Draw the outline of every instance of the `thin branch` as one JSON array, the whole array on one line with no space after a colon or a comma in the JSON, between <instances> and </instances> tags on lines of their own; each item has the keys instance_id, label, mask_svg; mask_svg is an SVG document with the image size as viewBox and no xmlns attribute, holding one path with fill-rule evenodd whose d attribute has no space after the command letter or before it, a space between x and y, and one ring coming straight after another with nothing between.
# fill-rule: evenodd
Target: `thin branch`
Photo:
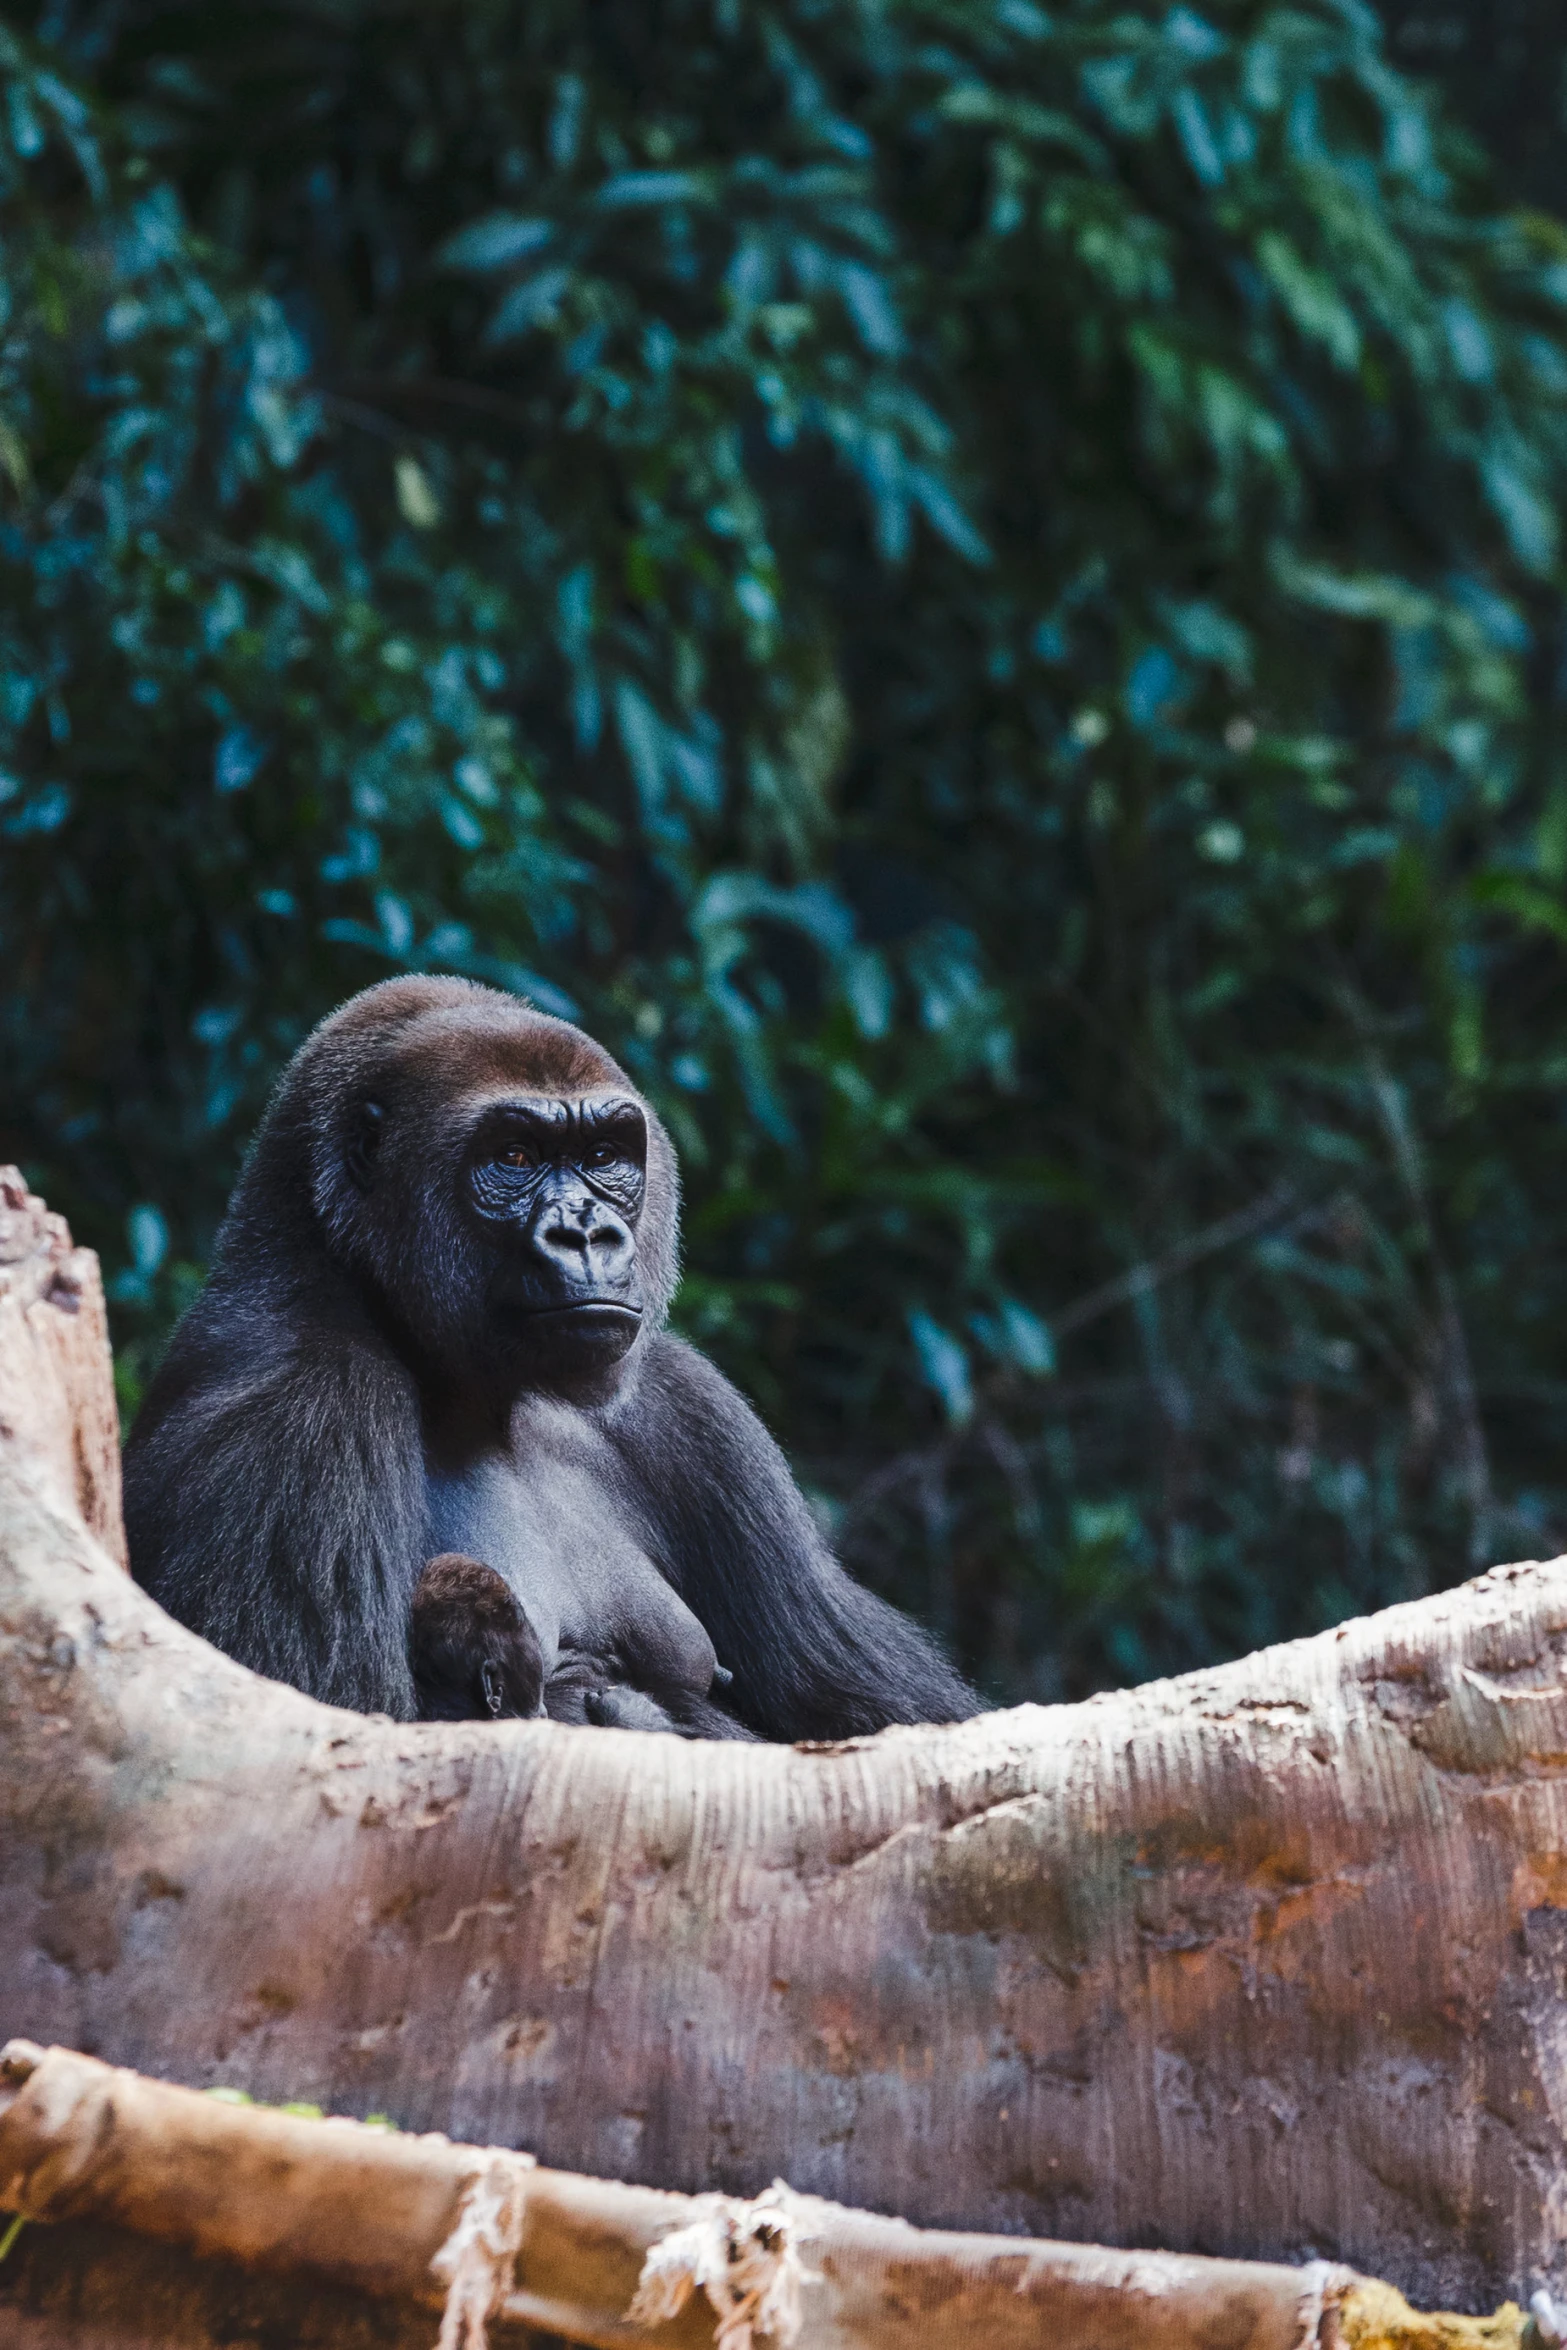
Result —
<instances>
[{"instance_id":1,"label":"thin branch","mask_svg":"<svg viewBox=\"0 0 1567 2350\"><path fill-rule=\"evenodd\" d=\"M461 408L525 430L535 430L535 420L520 402L486 387L443 377L404 378L366 373L354 373L338 378L335 386L323 396L335 400L360 395L380 401L413 399Z\"/></svg>"},{"instance_id":2,"label":"thin branch","mask_svg":"<svg viewBox=\"0 0 1567 2350\"><path fill-rule=\"evenodd\" d=\"M1256 1201L1196 1233L1159 1258L1147 1260L1088 1293L1047 1320L1054 1337L1073 1332L1123 1304L1134 1303L1196 1263L1260 1231L1298 1203L1294 1187L1284 1182ZM914 1481L926 1492L932 1479L944 1479L957 1449L975 1437L989 1441L990 1416L984 1415L929 1445L911 1448L894 1455L866 1478L844 1507L838 1530L839 1546L846 1546L853 1530L881 1503ZM1061 1401L1061 1389L1055 1389L1052 1400Z\"/></svg>"},{"instance_id":3,"label":"thin branch","mask_svg":"<svg viewBox=\"0 0 1567 2350\"><path fill-rule=\"evenodd\" d=\"M1371 1092L1429 1256L1449 1395L1458 1425L1461 1472L1470 1510L1470 1565L1477 1569L1489 1563L1494 1502L1487 1444L1469 1347L1457 1291L1437 1230L1421 1147L1410 1120L1404 1092L1390 1072L1375 1040L1367 1008L1357 990L1346 981L1339 985L1338 996L1360 1038Z\"/></svg>"},{"instance_id":4,"label":"thin branch","mask_svg":"<svg viewBox=\"0 0 1567 2350\"><path fill-rule=\"evenodd\" d=\"M341 421L367 431L382 439L402 443L408 438L407 428L397 424L379 410L333 391L321 390L316 395L323 409Z\"/></svg>"},{"instance_id":5,"label":"thin branch","mask_svg":"<svg viewBox=\"0 0 1567 2350\"><path fill-rule=\"evenodd\" d=\"M1296 1203L1294 1187L1284 1182L1244 1209L1237 1210L1195 1234L1159 1258L1146 1260L1083 1296L1047 1319L1056 1338L1081 1328L1123 1304L1132 1303L1209 1256L1262 1230Z\"/></svg>"}]
</instances>

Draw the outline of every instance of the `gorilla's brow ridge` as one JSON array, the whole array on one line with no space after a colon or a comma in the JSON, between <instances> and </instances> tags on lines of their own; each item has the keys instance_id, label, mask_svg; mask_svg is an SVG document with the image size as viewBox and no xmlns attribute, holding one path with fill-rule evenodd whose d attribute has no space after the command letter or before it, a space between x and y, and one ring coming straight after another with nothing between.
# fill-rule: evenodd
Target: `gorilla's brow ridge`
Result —
<instances>
[{"instance_id":1,"label":"gorilla's brow ridge","mask_svg":"<svg viewBox=\"0 0 1567 2350\"><path fill-rule=\"evenodd\" d=\"M647 1123L643 1108L633 1097L617 1096L600 1099L560 1095L520 1093L512 1097L492 1100L483 1107L474 1130L480 1136L514 1123L569 1135L578 1128L590 1131L607 1128L633 1129L645 1142Z\"/></svg>"}]
</instances>

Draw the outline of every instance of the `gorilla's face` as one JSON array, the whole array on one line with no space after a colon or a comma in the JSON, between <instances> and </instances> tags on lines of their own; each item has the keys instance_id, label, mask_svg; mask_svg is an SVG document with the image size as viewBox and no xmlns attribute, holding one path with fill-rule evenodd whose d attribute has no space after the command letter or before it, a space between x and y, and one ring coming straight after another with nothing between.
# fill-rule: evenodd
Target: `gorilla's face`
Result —
<instances>
[{"instance_id":1,"label":"gorilla's face","mask_svg":"<svg viewBox=\"0 0 1567 2350\"><path fill-rule=\"evenodd\" d=\"M489 1261L485 1312L492 1346L535 1373L573 1375L609 1368L634 1345L645 1309L637 1242L647 1183L648 1131L644 1112L634 1099L612 1094L585 1098L518 1097L488 1106L472 1135L462 1177L464 1215Z\"/></svg>"},{"instance_id":2,"label":"gorilla's face","mask_svg":"<svg viewBox=\"0 0 1567 2350\"><path fill-rule=\"evenodd\" d=\"M613 1386L642 1329L660 1323L677 1279L678 1173L660 1122L613 1059L576 1027L464 983L408 980L370 991L320 1034L282 1130L310 1133L313 1204L333 1254L387 1308L395 1344L406 1342L431 1393L507 1406L528 1391L576 1397Z\"/></svg>"}]
</instances>

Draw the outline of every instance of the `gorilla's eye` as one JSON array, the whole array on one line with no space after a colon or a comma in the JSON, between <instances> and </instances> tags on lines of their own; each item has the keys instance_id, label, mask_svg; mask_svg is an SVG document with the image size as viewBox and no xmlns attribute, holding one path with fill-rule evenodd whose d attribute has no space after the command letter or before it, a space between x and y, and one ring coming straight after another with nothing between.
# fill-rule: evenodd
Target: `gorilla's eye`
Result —
<instances>
[{"instance_id":1,"label":"gorilla's eye","mask_svg":"<svg viewBox=\"0 0 1567 2350\"><path fill-rule=\"evenodd\" d=\"M534 1153L524 1145L514 1144L504 1148L498 1155L498 1163L514 1168L530 1168L537 1164Z\"/></svg>"},{"instance_id":2,"label":"gorilla's eye","mask_svg":"<svg viewBox=\"0 0 1567 2350\"><path fill-rule=\"evenodd\" d=\"M612 1145L600 1143L589 1148L584 1155L582 1163L587 1168L601 1169L615 1163L618 1154Z\"/></svg>"}]
</instances>

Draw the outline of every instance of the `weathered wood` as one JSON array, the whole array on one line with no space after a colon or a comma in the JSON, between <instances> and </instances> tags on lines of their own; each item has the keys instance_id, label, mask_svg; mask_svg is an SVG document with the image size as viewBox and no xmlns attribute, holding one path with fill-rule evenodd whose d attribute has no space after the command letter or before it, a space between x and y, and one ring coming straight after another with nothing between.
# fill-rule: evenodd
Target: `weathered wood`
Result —
<instances>
[{"instance_id":1,"label":"weathered wood","mask_svg":"<svg viewBox=\"0 0 1567 2350\"><path fill-rule=\"evenodd\" d=\"M226 2105L70 2053L12 2044L0 2061L0 2202L46 2223L89 2219L255 2271L304 2275L388 2302L440 2313L446 2292L436 2258L458 2224L464 2191L484 2180L490 2156L439 2137L406 2138L354 2124ZM1318 2350L1323 2318L1359 2280L1322 2264L1305 2269L921 2231L807 2198L788 2198L801 2272L801 2340L815 2350L906 2350L912 2337L1001 2350L1030 2350L1043 2339L1091 2342L1103 2350ZM676 2317L651 2327L627 2319L650 2247L702 2212L688 2197L535 2168L518 2177L522 2217L513 2282L497 2309L500 2321L549 2329L598 2350L710 2350L715 2314L699 2292Z\"/></svg>"},{"instance_id":2,"label":"weathered wood","mask_svg":"<svg viewBox=\"0 0 1567 2350\"><path fill-rule=\"evenodd\" d=\"M108 1363L107 1316L96 1256L73 1246L64 1218L49 1212L13 1167L0 1167L0 1443L39 1492L80 1518L93 1538L123 1568L127 1563L122 1516L118 1417Z\"/></svg>"},{"instance_id":3,"label":"weathered wood","mask_svg":"<svg viewBox=\"0 0 1567 2350\"><path fill-rule=\"evenodd\" d=\"M40 1254L22 1316L0 1309L0 2030L96 2051L149 2072L534 2150L550 2166L678 2188L754 2192L781 2173L798 2189L931 2225L1294 2261L1320 2255L1388 2276L1421 2301L1479 2308L1564 2275L1567 2090L1567 1563L1501 1568L1462 1589L1177 1683L821 1750L766 1750L540 1724L411 1728L338 1714L245 1674L161 1616L82 1523L84 1432L113 1427L106 1354L68 1348L68 1446L25 1404L61 1360L45 1312L87 1332L100 1309L89 1263L68 1316Z\"/></svg>"}]
</instances>

